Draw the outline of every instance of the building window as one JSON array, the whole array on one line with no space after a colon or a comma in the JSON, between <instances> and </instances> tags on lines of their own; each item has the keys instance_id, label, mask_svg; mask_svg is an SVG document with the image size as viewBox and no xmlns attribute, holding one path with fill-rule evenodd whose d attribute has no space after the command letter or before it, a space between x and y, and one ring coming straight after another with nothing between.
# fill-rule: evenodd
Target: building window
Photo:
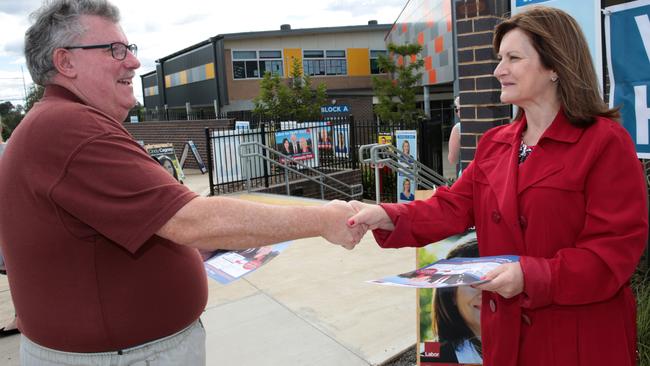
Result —
<instances>
[{"instance_id":1,"label":"building window","mask_svg":"<svg viewBox=\"0 0 650 366\"><path fill-rule=\"evenodd\" d=\"M233 67L233 79L262 78L266 72L270 72L276 75L283 76L283 69L282 52L273 50L247 51L232 51Z\"/></svg>"},{"instance_id":2,"label":"building window","mask_svg":"<svg viewBox=\"0 0 650 366\"><path fill-rule=\"evenodd\" d=\"M378 62L379 55L382 55L387 56L387 51L385 50L370 50L370 66L371 74L378 74L385 73L384 71L380 70Z\"/></svg>"},{"instance_id":3,"label":"building window","mask_svg":"<svg viewBox=\"0 0 650 366\"><path fill-rule=\"evenodd\" d=\"M303 50L303 67L305 74L310 76L331 75L347 75L347 63L345 50Z\"/></svg>"}]
</instances>

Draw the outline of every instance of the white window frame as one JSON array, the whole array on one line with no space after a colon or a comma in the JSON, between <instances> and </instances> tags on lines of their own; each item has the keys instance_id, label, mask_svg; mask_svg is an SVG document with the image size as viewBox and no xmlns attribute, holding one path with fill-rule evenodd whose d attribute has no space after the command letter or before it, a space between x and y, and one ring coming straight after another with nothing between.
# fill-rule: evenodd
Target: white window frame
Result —
<instances>
[{"instance_id":1,"label":"white window frame","mask_svg":"<svg viewBox=\"0 0 650 366\"><path fill-rule=\"evenodd\" d=\"M303 49L302 55L303 57L303 70L305 74L314 77L337 76L345 76L349 75L349 72L347 62L347 49L332 49L328 50L324 49ZM329 67L328 62L333 60L338 60L344 62L344 73L328 73ZM307 73L308 68L311 71L312 67L307 68L305 63L309 61L319 61L319 70L321 65L324 65L324 74ZM322 57L306 57L304 52L322 52ZM331 52L335 51L338 52L343 52L343 56L332 56L328 57L328 51Z\"/></svg>"},{"instance_id":2,"label":"white window frame","mask_svg":"<svg viewBox=\"0 0 650 366\"><path fill-rule=\"evenodd\" d=\"M232 49L231 52L232 77L234 81L243 80L260 79L264 76L261 71L261 63L267 61L278 61L281 63L280 72L280 77L284 77L284 57L282 49ZM258 76L247 77L246 73L247 73L246 67L246 63L251 61L255 61L257 65ZM235 62L244 62L244 78L235 78ZM280 58L260 58L260 53L265 51L280 52ZM249 58L235 59L235 52L255 52L255 58Z\"/></svg>"},{"instance_id":3,"label":"white window frame","mask_svg":"<svg viewBox=\"0 0 650 366\"><path fill-rule=\"evenodd\" d=\"M374 51L372 48L369 52L370 74L373 75L378 75L385 74L385 71L383 74L382 72L374 73L372 71L372 60L378 60L378 55L374 57L372 53L375 52L383 52L384 56L388 56L388 51L386 50L379 50L375 49Z\"/></svg>"}]
</instances>

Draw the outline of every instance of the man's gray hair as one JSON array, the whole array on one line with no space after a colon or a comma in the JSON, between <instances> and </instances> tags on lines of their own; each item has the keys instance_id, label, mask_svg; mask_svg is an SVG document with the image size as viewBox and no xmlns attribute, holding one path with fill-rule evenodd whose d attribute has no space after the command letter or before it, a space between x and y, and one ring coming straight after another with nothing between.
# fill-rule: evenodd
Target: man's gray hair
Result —
<instances>
[{"instance_id":1,"label":"man's gray hair","mask_svg":"<svg viewBox=\"0 0 650 366\"><path fill-rule=\"evenodd\" d=\"M74 42L86 31L79 20L82 15L91 15L105 18L115 23L119 23L120 18L119 9L105 0L52 0L44 2L43 6L30 15L33 23L25 34L25 46L24 50L27 66L34 82L43 86L47 85L52 77L57 72L54 66L52 57L55 49L75 45Z\"/></svg>"}]
</instances>

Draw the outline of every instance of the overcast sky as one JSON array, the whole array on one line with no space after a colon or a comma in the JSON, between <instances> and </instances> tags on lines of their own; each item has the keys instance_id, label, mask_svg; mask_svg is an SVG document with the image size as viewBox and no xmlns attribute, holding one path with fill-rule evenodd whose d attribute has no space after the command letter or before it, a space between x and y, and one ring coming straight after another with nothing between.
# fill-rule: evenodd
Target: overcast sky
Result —
<instances>
[{"instance_id":1,"label":"overcast sky","mask_svg":"<svg viewBox=\"0 0 650 366\"><path fill-rule=\"evenodd\" d=\"M121 24L130 42L138 44L138 57L142 64L137 74L142 74L155 69L155 60L219 34L253 31L279 30L281 24L291 24L292 29L334 26L365 25L370 20L376 20L381 24L392 24L408 0L325 0L313 1L291 0L243 0L239 1L177 0L111 0L120 8L122 20ZM8 100L15 104L22 104L24 95L23 78L28 90L32 82L25 64L23 53L24 34L29 25L29 14L40 6L42 0L0 0L0 103ZM134 87L135 96L142 102L140 78L136 77Z\"/></svg>"}]
</instances>

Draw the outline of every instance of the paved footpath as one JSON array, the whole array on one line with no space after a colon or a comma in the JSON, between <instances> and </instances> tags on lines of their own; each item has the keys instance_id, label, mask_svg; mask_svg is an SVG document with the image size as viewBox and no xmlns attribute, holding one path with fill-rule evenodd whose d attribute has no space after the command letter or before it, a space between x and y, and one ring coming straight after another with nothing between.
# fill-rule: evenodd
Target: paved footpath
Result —
<instances>
[{"instance_id":1,"label":"paved footpath","mask_svg":"<svg viewBox=\"0 0 650 366\"><path fill-rule=\"evenodd\" d=\"M218 366L276 365L344 366L381 365L416 343L416 290L368 284L364 281L411 270L415 267L415 249L382 250L375 244L371 234L367 234L355 250L349 251L316 238L296 240L280 255L263 267L240 280L224 286L209 278L209 300L202 318L207 332L207 364ZM256 194L242 194L239 198L281 205L286 204L313 205L323 201L283 196ZM0 365L19 365L18 356L19 335L0 339ZM6 277L0 276L0 319L8 319L13 314ZM209 185L207 176L189 172L185 184L197 193L206 194Z\"/></svg>"}]
</instances>

